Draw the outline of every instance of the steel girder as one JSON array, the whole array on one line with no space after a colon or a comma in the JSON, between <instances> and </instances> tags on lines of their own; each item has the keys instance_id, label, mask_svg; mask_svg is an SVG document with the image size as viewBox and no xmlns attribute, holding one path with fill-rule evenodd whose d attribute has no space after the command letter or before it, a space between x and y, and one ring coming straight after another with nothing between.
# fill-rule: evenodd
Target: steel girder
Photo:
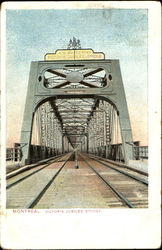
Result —
<instances>
[{"instance_id":1,"label":"steel girder","mask_svg":"<svg viewBox=\"0 0 162 250\"><path fill-rule=\"evenodd\" d=\"M80 126L84 127L85 131L80 133L86 135L88 132L89 122L96 113L100 100L107 102L113 106L117 112L119 119L125 162L127 162L133 158L132 149L131 145L133 141L131 127L123 84L119 64L119 60L86 60L76 61L46 61L32 62L31 64L28 87L23 122L21 133L21 140L23 155L22 161L25 163L30 163L29 149L31 142L32 129L34 113L44 103L48 101L52 106L56 116L60 123L62 130L62 132L69 133L69 141L76 144L80 137L73 139L70 136L74 129L78 130ZM105 134L107 143L110 143L110 116L105 117L101 112L96 125L99 133L103 134L101 142L94 142L103 145L105 142ZM52 79L48 78L48 74L55 74ZM100 122L109 124L104 128ZM105 76L95 75L101 73L104 71ZM74 128L69 130L68 129L69 125ZM87 145L91 138L87 139ZM103 108L107 108L106 103Z\"/></svg>"}]
</instances>

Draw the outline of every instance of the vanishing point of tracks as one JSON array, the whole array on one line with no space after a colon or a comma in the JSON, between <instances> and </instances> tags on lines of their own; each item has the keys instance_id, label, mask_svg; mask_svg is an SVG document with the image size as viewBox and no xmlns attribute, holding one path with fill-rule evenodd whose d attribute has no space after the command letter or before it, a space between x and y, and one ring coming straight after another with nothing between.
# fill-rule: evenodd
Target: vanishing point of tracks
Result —
<instances>
[{"instance_id":1,"label":"vanishing point of tracks","mask_svg":"<svg viewBox=\"0 0 162 250\"><path fill-rule=\"evenodd\" d=\"M132 169L115 165L101 158L85 154L77 153L77 161L72 153L68 153L68 154L51 159L45 163L43 161L41 165L36 165L29 169L18 174L9 174L7 178L7 208L85 208L148 208L148 178L146 174L136 171Z\"/></svg>"}]
</instances>

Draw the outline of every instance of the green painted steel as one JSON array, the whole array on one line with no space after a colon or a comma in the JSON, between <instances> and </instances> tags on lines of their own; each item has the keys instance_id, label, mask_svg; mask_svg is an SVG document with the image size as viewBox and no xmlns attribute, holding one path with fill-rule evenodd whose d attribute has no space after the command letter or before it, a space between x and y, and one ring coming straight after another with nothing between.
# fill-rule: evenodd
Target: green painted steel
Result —
<instances>
[{"instance_id":1,"label":"green painted steel","mask_svg":"<svg viewBox=\"0 0 162 250\"><path fill-rule=\"evenodd\" d=\"M43 103L50 100L60 98L64 99L65 98L95 98L104 100L112 104L116 109L119 116L119 120L121 132L122 142L124 155L124 159L127 164L130 159L133 159L133 142L132 133L126 98L120 69L119 60L86 60L76 61L70 60L72 61L43 61L31 62L30 72L26 100L23 122L21 133L21 141L20 141L22 149L22 163L27 164L31 163L29 147L30 149L32 130L33 120L34 114L39 106ZM101 68L106 72L106 79L108 84L103 87L98 87L74 88L46 88L44 84L44 76L45 72L55 70L71 67L77 66L81 68L88 68L92 69ZM78 77L79 76L71 75L70 74L69 79ZM79 74L80 79L82 79Z\"/></svg>"}]
</instances>

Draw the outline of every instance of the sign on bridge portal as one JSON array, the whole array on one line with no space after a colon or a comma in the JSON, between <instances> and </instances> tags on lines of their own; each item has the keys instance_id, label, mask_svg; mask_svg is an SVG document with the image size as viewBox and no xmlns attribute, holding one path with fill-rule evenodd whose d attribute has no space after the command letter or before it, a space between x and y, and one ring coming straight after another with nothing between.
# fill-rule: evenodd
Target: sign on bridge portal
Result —
<instances>
[{"instance_id":1,"label":"sign on bridge portal","mask_svg":"<svg viewBox=\"0 0 162 250\"><path fill-rule=\"evenodd\" d=\"M66 60L98 60L105 59L105 56L103 52L95 52L91 49L62 49L58 50L54 53L48 53L46 54L44 59L45 61Z\"/></svg>"}]
</instances>

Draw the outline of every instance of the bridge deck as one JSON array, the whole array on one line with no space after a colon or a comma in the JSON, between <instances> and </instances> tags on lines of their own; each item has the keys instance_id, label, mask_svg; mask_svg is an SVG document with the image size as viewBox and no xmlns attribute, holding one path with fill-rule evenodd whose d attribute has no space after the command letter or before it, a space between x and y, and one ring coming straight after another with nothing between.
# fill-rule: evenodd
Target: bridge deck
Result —
<instances>
[{"instance_id":1,"label":"bridge deck","mask_svg":"<svg viewBox=\"0 0 162 250\"><path fill-rule=\"evenodd\" d=\"M148 199L147 174L142 174L141 172L135 171L121 164L117 165L100 158L85 154L77 153L77 157L72 153L68 153L63 156L57 157L46 162L44 161L40 164L35 164L21 168L7 175L7 208L42 208L46 209L51 208L113 208L138 207L148 207Z\"/></svg>"}]
</instances>

